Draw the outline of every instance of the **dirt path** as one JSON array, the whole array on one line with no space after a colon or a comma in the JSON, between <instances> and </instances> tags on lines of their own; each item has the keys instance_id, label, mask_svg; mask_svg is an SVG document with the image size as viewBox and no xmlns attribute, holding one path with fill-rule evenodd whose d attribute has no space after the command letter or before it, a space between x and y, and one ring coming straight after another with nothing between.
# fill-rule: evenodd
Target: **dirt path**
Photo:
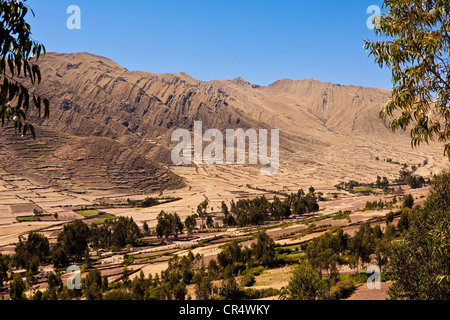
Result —
<instances>
[{"instance_id":1,"label":"dirt path","mask_svg":"<svg viewBox=\"0 0 450 320\"><path fill-rule=\"evenodd\" d=\"M387 292L392 283L391 281L385 281L387 282L382 282L380 283L381 287L380 289L369 289L366 284L359 286L349 298L343 300L385 300L389 298L389 296Z\"/></svg>"}]
</instances>

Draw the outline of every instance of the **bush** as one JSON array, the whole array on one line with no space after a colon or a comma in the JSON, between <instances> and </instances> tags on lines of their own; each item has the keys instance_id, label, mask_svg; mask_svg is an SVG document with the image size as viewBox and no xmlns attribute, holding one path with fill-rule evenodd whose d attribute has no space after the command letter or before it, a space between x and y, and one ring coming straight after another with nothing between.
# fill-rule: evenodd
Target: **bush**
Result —
<instances>
[{"instance_id":1,"label":"bush","mask_svg":"<svg viewBox=\"0 0 450 320\"><path fill-rule=\"evenodd\" d=\"M255 276L251 274L245 274L241 279L241 285L246 287L250 287L251 286L256 282L255 280Z\"/></svg>"},{"instance_id":2,"label":"bush","mask_svg":"<svg viewBox=\"0 0 450 320\"><path fill-rule=\"evenodd\" d=\"M367 281L368 276L367 274L362 272L363 273L358 273L352 274L350 275L350 279L354 281L355 284L358 284L363 283Z\"/></svg>"},{"instance_id":3,"label":"bush","mask_svg":"<svg viewBox=\"0 0 450 320\"><path fill-rule=\"evenodd\" d=\"M260 274L265 270L263 266L260 266L256 267L244 270L242 274L244 274L242 275L248 274L256 276L260 275Z\"/></svg>"},{"instance_id":4,"label":"bush","mask_svg":"<svg viewBox=\"0 0 450 320\"><path fill-rule=\"evenodd\" d=\"M279 296L281 292L277 289L273 288L267 288L263 289L245 289L244 292L244 299L252 300L256 299L260 299L268 297Z\"/></svg>"},{"instance_id":5,"label":"bush","mask_svg":"<svg viewBox=\"0 0 450 320\"><path fill-rule=\"evenodd\" d=\"M277 250L279 254L285 254L283 253L289 254L291 253L291 249L287 248L281 248L277 249Z\"/></svg>"},{"instance_id":6,"label":"bush","mask_svg":"<svg viewBox=\"0 0 450 320\"><path fill-rule=\"evenodd\" d=\"M330 292L332 301L333 300L338 300L346 298L350 296L354 291L356 287L355 282L351 279L346 279L342 281L339 281L336 285L331 288L331 292Z\"/></svg>"},{"instance_id":7,"label":"bush","mask_svg":"<svg viewBox=\"0 0 450 320\"><path fill-rule=\"evenodd\" d=\"M106 300L133 300L133 296L132 293L123 289L115 289L110 291L109 291L103 295L103 299Z\"/></svg>"}]
</instances>

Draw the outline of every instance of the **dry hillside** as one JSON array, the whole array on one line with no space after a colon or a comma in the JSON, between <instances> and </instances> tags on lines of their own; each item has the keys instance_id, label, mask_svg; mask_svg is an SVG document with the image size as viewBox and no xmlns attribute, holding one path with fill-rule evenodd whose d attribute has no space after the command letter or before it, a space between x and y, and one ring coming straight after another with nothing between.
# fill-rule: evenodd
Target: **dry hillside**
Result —
<instances>
[{"instance_id":1,"label":"dry hillside","mask_svg":"<svg viewBox=\"0 0 450 320\"><path fill-rule=\"evenodd\" d=\"M197 80L184 73L174 74L158 74L127 70L109 59L87 53L62 54L49 53L39 62L43 80L36 91L51 101L51 115L49 121L36 120L38 141L2 134L0 154L6 170L18 167L43 179L63 186L68 178L73 186L124 189L145 191L179 187L183 185L180 178L168 170L184 171L170 166L171 132L177 128L192 129L195 120L202 120L204 129L251 128L280 129L282 148L280 158L281 168L285 175L279 178L288 181L290 173L300 174L294 178L313 184L315 180L331 186L338 181L352 179L371 181L379 174L394 178L401 167L382 161L389 158L398 163L417 164L427 160L429 165L419 173L426 175L439 171L445 162L440 145L412 150L408 134L391 132L386 121L378 117L379 108L390 96L389 90L325 83L310 79L297 81L284 79L264 87L249 83L241 78L205 82ZM22 157L28 160L13 161Z\"/></svg>"}]
</instances>

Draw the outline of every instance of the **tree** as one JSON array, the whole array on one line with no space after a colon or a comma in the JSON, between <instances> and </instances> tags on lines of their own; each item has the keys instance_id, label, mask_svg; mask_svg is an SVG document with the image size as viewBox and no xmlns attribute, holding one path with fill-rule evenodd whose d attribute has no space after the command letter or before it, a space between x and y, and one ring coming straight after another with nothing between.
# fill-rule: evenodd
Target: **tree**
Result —
<instances>
[{"instance_id":1,"label":"tree","mask_svg":"<svg viewBox=\"0 0 450 320\"><path fill-rule=\"evenodd\" d=\"M2 255L0 252L0 287L4 286L3 285L3 281L7 279L7 273L9 266L10 260L10 256L8 255Z\"/></svg>"},{"instance_id":2,"label":"tree","mask_svg":"<svg viewBox=\"0 0 450 320\"><path fill-rule=\"evenodd\" d=\"M396 241L392 243L389 255L389 273L393 283L389 290L389 294L392 299L435 300L446 300L450 298L450 250L448 241L450 234L450 170L447 169L437 176L433 182L428 196L423 207L416 206L408 216L408 228L404 233L403 241Z\"/></svg>"},{"instance_id":3,"label":"tree","mask_svg":"<svg viewBox=\"0 0 450 320\"><path fill-rule=\"evenodd\" d=\"M379 20L378 26L375 30L375 34L389 38L389 40L370 42L365 40L365 47L380 66L391 68L393 85L392 97L382 108L379 116L393 116L395 110L401 111L390 124L393 130L400 128L405 129L414 121L414 125L411 131L411 144L415 146L436 138L445 143L444 153L450 157L450 80L449 76L450 64L449 56L450 44L450 4L448 0L385 0L383 7L387 11Z\"/></svg>"},{"instance_id":4,"label":"tree","mask_svg":"<svg viewBox=\"0 0 450 320\"><path fill-rule=\"evenodd\" d=\"M58 292L60 292L61 291L63 287L63 283L61 278L60 275L54 273L50 273L48 277L48 287L50 290L54 289Z\"/></svg>"},{"instance_id":5,"label":"tree","mask_svg":"<svg viewBox=\"0 0 450 320\"><path fill-rule=\"evenodd\" d=\"M375 261L376 265L380 267L380 273L381 271L383 266L388 262L389 242L390 239L384 238L380 239L376 239L375 242L375 249L374 253L375 257Z\"/></svg>"},{"instance_id":6,"label":"tree","mask_svg":"<svg viewBox=\"0 0 450 320\"><path fill-rule=\"evenodd\" d=\"M36 109L38 117L41 117L42 105L44 110L43 118L48 118L49 114L49 101L34 93L34 88L30 91L25 80L29 80L32 86L38 85L41 81L41 74L37 62L41 56L41 52L45 57L45 47L31 38L31 26L25 22L25 16L30 9L19 1L0 1L0 31L1 33L0 42L0 115L3 126L5 121L13 120L15 129L25 135L29 130L34 138L35 134L34 128L27 119L27 114L29 110L31 99Z\"/></svg>"},{"instance_id":7,"label":"tree","mask_svg":"<svg viewBox=\"0 0 450 320\"><path fill-rule=\"evenodd\" d=\"M57 244L62 246L69 257L73 257L79 259L83 256L88 245L89 241L89 234L90 236L89 228L82 220L76 220L63 226L63 230L58 236L57 240Z\"/></svg>"},{"instance_id":8,"label":"tree","mask_svg":"<svg viewBox=\"0 0 450 320\"><path fill-rule=\"evenodd\" d=\"M209 214L208 216L207 209L209 202L209 201L210 200L206 199L200 203L197 208L197 214L200 218L202 222L201 227L202 228L204 228L205 227L204 222L204 220L208 220Z\"/></svg>"},{"instance_id":9,"label":"tree","mask_svg":"<svg viewBox=\"0 0 450 320\"><path fill-rule=\"evenodd\" d=\"M13 266L20 268L25 268L28 270L32 267L35 274L40 263L47 261L50 252L48 239L44 235L33 232L30 232L25 242L22 237L19 237L19 241L16 246L15 250L16 252L12 259Z\"/></svg>"},{"instance_id":10,"label":"tree","mask_svg":"<svg viewBox=\"0 0 450 320\"><path fill-rule=\"evenodd\" d=\"M187 233L189 236L192 235L194 229L197 223L196 220L198 216L195 214L187 216L184 223L187 230Z\"/></svg>"},{"instance_id":11,"label":"tree","mask_svg":"<svg viewBox=\"0 0 450 320\"><path fill-rule=\"evenodd\" d=\"M186 300L187 289L185 284L183 283L178 283L173 287L172 292L173 290L173 298L176 300Z\"/></svg>"},{"instance_id":12,"label":"tree","mask_svg":"<svg viewBox=\"0 0 450 320\"><path fill-rule=\"evenodd\" d=\"M373 230L368 222L361 224L359 230L355 234L350 240L349 247L350 250L355 259L354 261L358 264L359 261L363 266L371 261L371 256L375 251L375 239Z\"/></svg>"},{"instance_id":13,"label":"tree","mask_svg":"<svg viewBox=\"0 0 450 320\"><path fill-rule=\"evenodd\" d=\"M308 263L315 269L321 272L326 272L330 281L334 281L338 275L338 265L342 265L344 263L339 254L345 250L347 240L343 233L342 229L338 229L337 235L333 235L330 231L315 239L309 243L306 249L306 254L308 259Z\"/></svg>"},{"instance_id":14,"label":"tree","mask_svg":"<svg viewBox=\"0 0 450 320\"><path fill-rule=\"evenodd\" d=\"M282 293L279 299L286 300L322 300L327 298L328 294L327 286L323 281L320 272L305 264L301 264L297 267L296 267L292 275L289 283L287 287L282 289Z\"/></svg>"},{"instance_id":15,"label":"tree","mask_svg":"<svg viewBox=\"0 0 450 320\"><path fill-rule=\"evenodd\" d=\"M99 270L91 270L88 274L82 281L82 291L87 300L101 300L102 298L102 279L101 274Z\"/></svg>"},{"instance_id":16,"label":"tree","mask_svg":"<svg viewBox=\"0 0 450 320\"><path fill-rule=\"evenodd\" d=\"M221 206L221 210L223 214L223 222L224 226L232 226L236 225L236 222L233 216L229 211L228 207L224 201L222 201Z\"/></svg>"},{"instance_id":17,"label":"tree","mask_svg":"<svg viewBox=\"0 0 450 320\"><path fill-rule=\"evenodd\" d=\"M258 233L256 238L257 242L251 245L253 256L255 261L262 265L269 266L273 265L275 261L275 244L273 239L263 231Z\"/></svg>"},{"instance_id":18,"label":"tree","mask_svg":"<svg viewBox=\"0 0 450 320\"><path fill-rule=\"evenodd\" d=\"M403 201L402 208L412 208L414 204L414 199L412 195L410 194L406 195L405 194Z\"/></svg>"},{"instance_id":19,"label":"tree","mask_svg":"<svg viewBox=\"0 0 450 320\"><path fill-rule=\"evenodd\" d=\"M386 213L386 223L389 224L393 222L394 218L395 217L394 212L390 211L387 215Z\"/></svg>"},{"instance_id":20,"label":"tree","mask_svg":"<svg viewBox=\"0 0 450 320\"><path fill-rule=\"evenodd\" d=\"M87 269L92 268L92 262L91 260L89 248L86 248L84 255L84 260L83 258L84 265L85 265Z\"/></svg>"},{"instance_id":21,"label":"tree","mask_svg":"<svg viewBox=\"0 0 450 320\"><path fill-rule=\"evenodd\" d=\"M145 280L144 275L142 269L140 275L140 276L134 278L131 284L131 291L133 294L135 300L144 300L145 292L146 288L145 287Z\"/></svg>"},{"instance_id":22,"label":"tree","mask_svg":"<svg viewBox=\"0 0 450 320\"><path fill-rule=\"evenodd\" d=\"M61 268L69 266L70 260L68 255L63 245L56 243L52 248L51 259L53 263L55 268Z\"/></svg>"},{"instance_id":23,"label":"tree","mask_svg":"<svg viewBox=\"0 0 450 320\"><path fill-rule=\"evenodd\" d=\"M212 277L208 274L202 269L201 269L194 275L193 280L194 284L195 282L195 294L197 299L200 300L207 300L211 299L212 295L213 287Z\"/></svg>"},{"instance_id":24,"label":"tree","mask_svg":"<svg viewBox=\"0 0 450 320\"><path fill-rule=\"evenodd\" d=\"M150 234L150 230L147 222L145 220L143 224L143 229L145 234L148 235Z\"/></svg>"},{"instance_id":25,"label":"tree","mask_svg":"<svg viewBox=\"0 0 450 320\"><path fill-rule=\"evenodd\" d=\"M129 244L134 245L138 239L142 236L139 228L132 218L124 217L123 216L113 222L112 228L111 243L114 246L121 248Z\"/></svg>"},{"instance_id":26,"label":"tree","mask_svg":"<svg viewBox=\"0 0 450 320\"><path fill-rule=\"evenodd\" d=\"M226 300L238 300L242 299L242 292L239 287L234 276L230 271L225 274L225 278L219 290L219 294Z\"/></svg>"},{"instance_id":27,"label":"tree","mask_svg":"<svg viewBox=\"0 0 450 320\"><path fill-rule=\"evenodd\" d=\"M157 218L158 222L157 221L156 232L157 236L161 238L164 236L166 239L173 235L177 238L179 232L180 234L184 228L184 226L178 214L176 213L172 214L172 213L167 214L162 210Z\"/></svg>"},{"instance_id":28,"label":"tree","mask_svg":"<svg viewBox=\"0 0 450 320\"><path fill-rule=\"evenodd\" d=\"M180 234L183 232L184 226L177 212L171 215L173 232L176 239L178 236L178 234Z\"/></svg>"},{"instance_id":29,"label":"tree","mask_svg":"<svg viewBox=\"0 0 450 320\"><path fill-rule=\"evenodd\" d=\"M26 290L26 285L24 281L23 282L22 277L20 274L16 273L15 275L14 273L13 279L10 283L9 293L10 295L11 300L22 300L26 299L24 295L24 291Z\"/></svg>"}]
</instances>

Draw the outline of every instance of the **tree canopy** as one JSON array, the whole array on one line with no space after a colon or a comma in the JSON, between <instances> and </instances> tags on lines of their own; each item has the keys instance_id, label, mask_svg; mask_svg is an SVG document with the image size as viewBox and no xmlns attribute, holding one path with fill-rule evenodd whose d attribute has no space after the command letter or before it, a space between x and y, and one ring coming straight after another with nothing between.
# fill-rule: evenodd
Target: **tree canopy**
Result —
<instances>
[{"instance_id":1,"label":"tree canopy","mask_svg":"<svg viewBox=\"0 0 450 320\"><path fill-rule=\"evenodd\" d=\"M31 26L25 22L25 16L30 10L23 2L19 1L4 0L0 2L0 116L3 127L5 122L13 121L15 129L25 135L28 131L35 137L35 132L31 123L27 120L27 116L30 106L31 101L36 108L38 117L41 117L41 111L44 111L43 118L49 117L49 101L34 92L34 88L30 88L29 83L33 87L41 82L41 74L37 62L42 55L45 55L45 47L36 41L31 36Z\"/></svg>"},{"instance_id":2,"label":"tree canopy","mask_svg":"<svg viewBox=\"0 0 450 320\"><path fill-rule=\"evenodd\" d=\"M416 146L423 142L436 139L445 143L444 153L450 157L450 80L449 76L450 66L449 54L450 50L450 2L446 0L385 0L383 6L386 12L377 22L376 34L387 39L372 42L365 40L365 48L380 66L391 68L393 87L391 99L387 101L380 113L381 117L387 115L396 117L390 124L393 131L399 128L406 129L412 122L411 137L411 146ZM395 113L399 109L399 114Z\"/></svg>"}]
</instances>

